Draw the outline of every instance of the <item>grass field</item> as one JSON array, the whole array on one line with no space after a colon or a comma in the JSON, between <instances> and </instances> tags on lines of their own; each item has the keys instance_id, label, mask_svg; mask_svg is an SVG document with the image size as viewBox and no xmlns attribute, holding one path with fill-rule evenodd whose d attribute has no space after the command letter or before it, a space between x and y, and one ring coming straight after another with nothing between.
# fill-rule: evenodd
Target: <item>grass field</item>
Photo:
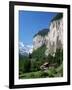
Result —
<instances>
[{"instance_id":1,"label":"grass field","mask_svg":"<svg viewBox=\"0 0 72 90\"><path fill-rule=\"evenodd\" d=\"M27 79L31 78L29 79L34 78L40 78L53 77L62 77L63 75L63 64L62 64L57 68L55 68L49 69L45 71L41 71L31 72L25 73L21 73L19 76L20 79Z\"/></svg>"}]
</instances>

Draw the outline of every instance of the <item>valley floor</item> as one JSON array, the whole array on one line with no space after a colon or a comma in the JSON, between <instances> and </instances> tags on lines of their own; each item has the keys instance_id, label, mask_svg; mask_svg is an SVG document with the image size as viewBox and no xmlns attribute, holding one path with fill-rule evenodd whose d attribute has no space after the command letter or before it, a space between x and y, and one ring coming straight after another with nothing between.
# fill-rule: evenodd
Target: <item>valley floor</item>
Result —
<instances>
[{"instance_id":1,"label":"valley floor","mask_svg":"<svg viewBox=\"0 0 72 90\"><path fill-rule=\"evenodd\" d=\"M58 68L54 68L43 71L39 70L41 71L31 72L26 73L22 73L19 75L19 79L27 79L36 78L40 78L53 77L62 77L63 75L63 64L61 64Z\"/></svg>"}]
</instances>

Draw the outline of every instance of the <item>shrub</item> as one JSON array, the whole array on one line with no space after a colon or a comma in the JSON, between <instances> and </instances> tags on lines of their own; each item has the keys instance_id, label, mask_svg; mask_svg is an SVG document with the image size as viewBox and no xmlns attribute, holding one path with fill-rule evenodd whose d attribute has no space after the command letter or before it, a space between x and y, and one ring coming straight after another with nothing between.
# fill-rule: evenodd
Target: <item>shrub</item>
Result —
<instances>
[{"instance_id":1,"label":"shrub","mask_svg":"<svg viewBox=\"0 0 72 90\"><path fill-rule=\"evenodd\" d=\"M48 75L48 73L43 71L40 72L40 77L47 77Z\"/></svg>"},{"instance_id":2,"label":"shrub","mask_svg":"<svg viewBox=\"0 0 72 90\"><path fill-rule=\"evenodd\" d=\"M31 64L30 60L25 60L23 63L23 72L29 72L30 70Z\"/></svg>"}]
</instances>

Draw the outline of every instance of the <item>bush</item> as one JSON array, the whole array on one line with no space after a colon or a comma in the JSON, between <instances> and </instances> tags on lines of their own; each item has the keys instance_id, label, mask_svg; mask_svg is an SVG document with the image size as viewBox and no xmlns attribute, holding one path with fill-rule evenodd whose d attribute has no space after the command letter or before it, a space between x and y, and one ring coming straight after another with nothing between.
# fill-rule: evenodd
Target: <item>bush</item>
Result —
<instances>
[{"instance_id":1,"label":"bush","mask_svg":"<svg viewBox=\"0 0 72 90\"><path fill-rule=\"evenodd\" d=\"M23 66L24 64L23 68L23 72L29 72L30 70L31 64L30 60L27 60L23 62Z\"/></svg>"},{"instance_id":2,"label":"bush","mask_svg":"<svg viewBox=\"0 0 72 90\"><path fill-rule=\"evenodd\" d=\"M55 55L54 59L57 64L57 66L60 66L62 64L63 60L63 50L59 49L57 49Z\"/></svg>"},{"instance_id":3,"label":"bush","mask_svg":"<svg viewBox=\"0 0 72 90\"><path fill-rule=\"evenodd\" d=\"M20 74L25 72L29 72L30 70L31 62L29 58L25 56L25 57L20 58L19 56L19 72Z\"/></svg>"},{"instance_id":4,"label":"bush","mask_svg":"<svg viewBox=\"0 0 72 90\"><path fill-rule=\"evenodd\" d=\"M35 74L33 73L31 73L30 76L31 78L35 78Z\"/></svg>"},{"instance_id":5,"label":"bush","mask_svg":"<svg viewBox=\"0 0 72 90\"><path fill-rule=\"evenodd\" d=\"M46 46L44 45L42 46L36 50L34 50L32 54L32 58L37 58L35 59L40 60L44 58L45 56L45 54Z\"/></svg>"},{"instance_id":6,"label":"bush","mask_svg":"<svg viewBox=\"0 0 72 90\"><path fill-rule=\"evenodd\" d=\"M47 77L48 75L48 73L43 71L40 73L40 77Z\"/></svg>"},{"instance_id":7,"label":"bush","mask_svg":"<svg viewBox=\"0 0 72 90\"><path fill-rule=\"evenodd\" d=\"M53 63L53 57L50 53L47 58L49 63Z\"/></svg>"},{"instance_id":8,"label":"bush","mask_svg":"<svg viewBox=\"0 0 72 90\"><path fill-rule=\"evenodd\" d=\"M46 46L44 45L42 46L36 50L34 50L31 56L32 56L31 65L31 71L36 71L40 70L40 66L46 61L44 60L45 54Z\"/></svg>"}]
</instances>

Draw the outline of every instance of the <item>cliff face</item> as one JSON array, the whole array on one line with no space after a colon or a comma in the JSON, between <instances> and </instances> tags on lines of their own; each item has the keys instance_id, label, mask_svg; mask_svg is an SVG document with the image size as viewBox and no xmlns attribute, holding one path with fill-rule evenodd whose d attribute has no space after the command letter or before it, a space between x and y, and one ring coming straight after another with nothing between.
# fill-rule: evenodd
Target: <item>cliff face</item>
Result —
<instances>
[{"instance_id":1,"label":"cliff face","mask_svg":"<svg viewBox=\"0 0 72 90\"><path fill-rule=\"evenodd\" d=\"M44 29L40 31L36 34L35 35L33 39L33 49L35 50L45 44L46 42L45 36L48 35L49 29Z\"/></svg>"},{"instance_id":2,"label":"cliff face","mask_svg":"<svg viewBox=\"0 0 72 90\"><path fill-rule=\"evenodd\" d=\"M45 36L47 42L46 45L47 47L46 54L47 56L50 52L53 56L56 51L56 49L62 49L63 47L63 18L58 20L52 22L50 26L50 31L47 36Z\"/></svg>"},{"instance_id":3,"label":"cliff face","mask_svg":"<svg viewBox=\"0 0 72 90\"><path fill-rule=\"evenodd\" d=\"M63 47L63 17L61 18L56 19L58 20L54 19L53 20L50 25L49 30L49 32L45 33L47 34L43 36L39 35L36 35L33 39L33 46L34 50L38 49L40 47L44 44L45 44L47 49L46 48L45 55L51 54L54 55L54 53L55 53L57 48L60 49L58 48L62 49Z\"/></svg>"},{"instance_id":4,"label":"cliff face","mask_svg":"<svg viewBox=\"0 0 72 90\"><path fill-rule=\"evenodd\" d=\"M35 50L40 47L45 43L45 38L40 35L36 35L38 36L34 37L33 42L33 49Z\"/></svg>"}]
</instances>

